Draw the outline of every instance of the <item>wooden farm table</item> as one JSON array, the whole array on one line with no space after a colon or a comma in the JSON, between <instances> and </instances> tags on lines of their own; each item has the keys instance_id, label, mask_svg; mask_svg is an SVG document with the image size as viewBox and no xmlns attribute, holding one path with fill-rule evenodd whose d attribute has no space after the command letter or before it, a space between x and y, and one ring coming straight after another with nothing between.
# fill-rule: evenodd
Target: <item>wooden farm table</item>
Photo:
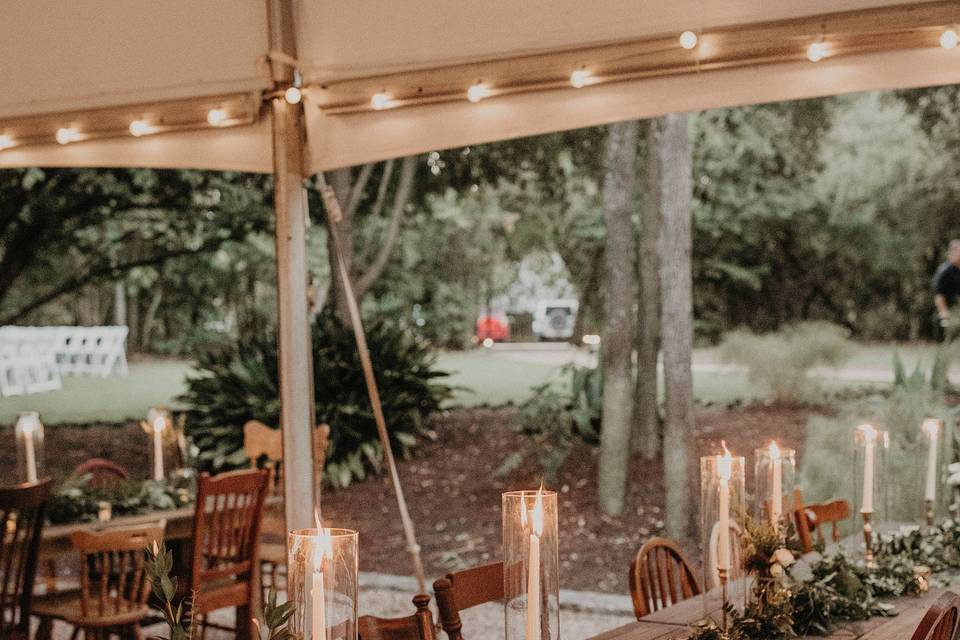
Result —
<instances>
[{"instance_id":1,"label":"wooden farm table","mask_svg":"<svg viewBox=\"0 0 960 640\"><path fill-rule=\"evenodd\" d=\"M71 543L71 535L78 531L97 531L107 528L142 525L166 520L165 540L176 543L175 550L184 541L190 541L193 534L193 521L195 506L191 504L182 508L158 511L135 515L117 517L105 522L98 521L45 526L42 532L39 553L40 562L66 557L74 557L77 553Z\"/></svg>"},{"instance_id":2,"label":"wooden farm table","mask_svg":"<svg viewBox=\"0 0 960 640\"><path fill-rule=\"evenodd\" d=\"M717 592L709 592L705 603L701 597L695 597L647 616L640 621L628 624L595 637L590 640L681 640L690 634L690 625L710 616L715 620L720 621L720 598ZM934 589L920 597L903 597L893 601L899 615L892 617L876 617L863 621L838 624L831 635L827 636L827 640L902 640L909 638L920 622L925 612L944 590Z\"/></svg>"}]
</instances>

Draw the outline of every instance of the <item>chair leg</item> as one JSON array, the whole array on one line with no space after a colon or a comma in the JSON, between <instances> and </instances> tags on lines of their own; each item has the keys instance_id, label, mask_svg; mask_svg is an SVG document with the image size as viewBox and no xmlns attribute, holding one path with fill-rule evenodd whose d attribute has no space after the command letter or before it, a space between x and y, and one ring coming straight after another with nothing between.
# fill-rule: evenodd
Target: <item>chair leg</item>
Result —
<instances>
[{"instance_id":1,"label":"chair leg","mask_svg":"<svg viewBox=\"0 0 960 640\"><path fill-rule=\"evenodd\" d=\"M207 618L206 613L200 617L200 623L201 629L200 640L205 640L207 629Z\"/></svg>"},{"instance_id":2,"label":"chair leg","mask_svg":"<svg viewBox=\"0 0 960 640\"><path fill-rule=\"evenodd\" d=\"M36 640L50 640L52 636L52 632L53 622L52 618L46 617L40 617L39 623L36 634Z\"/></svg>"},{"instance_id":3,"label":"chair leg","mask_svg":"<svg viewBox=\"0 0 960 640\"><path fill-rule=\"evenodd\" d=\"M129 630L132 640L144 640L144 636L140 624L134 624L130 626Z\"/></svg>"},{"instance_id":4,"label":"chair leg","mask_svg":"<svg viewBox=\"0 0 960 640\"><path fill-rule=\"evenodd\" d=\"M81 631L81 627L74 627L71 635L70 640L77 640Z\"/></svg>"},{"instance_id":5,"label":"chair leg","mask_svg":"<svg viewBox=\"0 0 960 640\"><path fill-rule=\"evenodd\" d=\"M236 631L236 640L254 640L251 634L250 611L250 606L238 606L236 609L236 619L235 623Z\"/></svg>"}]
</instances>

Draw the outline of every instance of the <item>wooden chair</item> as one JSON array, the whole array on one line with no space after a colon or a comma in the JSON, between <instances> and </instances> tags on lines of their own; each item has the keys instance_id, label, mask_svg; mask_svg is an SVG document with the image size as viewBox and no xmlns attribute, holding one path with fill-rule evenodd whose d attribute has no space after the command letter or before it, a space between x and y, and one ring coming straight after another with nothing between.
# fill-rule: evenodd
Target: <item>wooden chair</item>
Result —
<instances>
[{"instance_id":1,"label":"wooden chair","mask_svg":"<svg viewBox=\"0 0 960 640\"><path fill-rule=\"evenodd\" d=\"M371 616L362 616L358 621L359 640L435 640L433 621L429 606L431 596L424 594L418 594L412 599L417 611L412 616L388 619Z\"/></svg>"},{"instance_id":2,"label":"wooden chair","mask_svg":"<svg viewBox=\"0 0 960 640\"><path fill-rule=\"evenodd\" d=\"M91 458L77 466L71 473L71 477L77 477L85 475L90 475L90 485L94 487L101 488L112 487L129 478L129 474L127 470L118 464L110 460L102 458Z\"/></svg>"},{"instance_id":3,"label":"wooden chair","mask_svg":"<svg viewBox=\"0 0 960 640\"><path fill-rule=\"evenodd\" d=\"M502 561L479 566L456 572L450 573L434 582L434 590L437 600L440 623L449 640L463 640L460 611L486 603L504 600L504 566Z\"/></svg>"},{"instance_id":4,"label":"wooden chair","mask_svg":"<svg viewBox=\"0 0 960 640\"><path fill-rule=\"evenodd\" d=\"M640 619L651 613L701 593L701 587L690 565L679 546L673 541L663 538L653 538L643 545L632 562L629 575L630 590L636 617Z\"/></svg>"},{"instance_id":5,"label":"wooden chair","mask_svg":"<svg viewBox=\"0 0 960 640\"><path fill-rule=\"evenodd\" d=\"M918 627L912 636L910 640L956 640L960 634L960 596L949 591L942 594L934 604L927 610Z\"/></svg>"},{"instance_id":6,"label":"wooden chair","mask_svg":"<svg viewBox=\"0 0 960 640\"><path fill-rule=\"evenodd\" d=\"M825 540L822 528L824 524L831 523L831 538L833 542L839 543L841 536L838 524L849 517L851 512L849 503L842 499L835 499L825 503L805 505L799 488L795 493L794 499L795 507L794 516L799 539L805 554L814 550L813 534L815 531L818 544L824 544Z\"/></svg>"},{"instance_id":7,"label":"wooden chair","mask_svg":"<svg viewBox=\"0 0 960 640\"><path fill-rule=\"evenodd\" d=\"M150 588L145 571L145 550L151 543L163 541L165 522L139 527L117 527L99 532L77 531L71 537L71 542L80 555L80 592L58 595L43 599L34 606L33 614L41 619L36 640L50 639L54 619L63 621L75 627L74 636L82 629L87 640L96 639L101 640L116 632L120 638L142 638L140 622L149 615L148 599Z\"/></svg>"},{"instance_id":8,"label":"wooden chair","mask_svg":"<svg viewBox=\"0 0 960 640\"><path fill-rule=\"evenodd\" d=\"M279 591L285 589L287 554L286 542L287 528L282 504L278 504L273 508L267 508L264 514L261 531L260 548L260 588L265 597L271 587ZM259 421L251 420L244 425L244 447L252 469L256 469L262 457L266 458L265 468L270 471L268 491L272 494L281 492L283 484L282 467L282 442L280 430L271 428ZM314 441L314 461L325 461L329 443L330 427L324 423L316 429Z\"/></svg>"},{"instance_id":9,"label":"wooden chair","mask_svg":"<svg viewBox=\"0 0 960 640\"><path fill-rule=\"evenodd\" d=\"M259 559L259 542L264 502L268 481L266 470L254 471L245 470L226 473L213 477L203 473L199 478L194 523L192 567L188 581L184 579L181 594L195 592L194 613L201 617L204 629L208 626L219 627L207 621L206 616L212 611L229 607L236 607L236 629L237 638L250 638L250 616L257 586L255 582Z\"/></svg>"},{"instance_id":10,"label":"wooden chair","mask_svg":"<svg viewBox=\"0 0 960 640\"><path fill-rule=\"evenodd\" d=\"M52 479L45 479L37 483L0 488L0 540L0 640L25 639L28 634L32 604L33 585L36 572L38 550L45 512L45 503L52 485Z\"/></svg>"}]
</instances>

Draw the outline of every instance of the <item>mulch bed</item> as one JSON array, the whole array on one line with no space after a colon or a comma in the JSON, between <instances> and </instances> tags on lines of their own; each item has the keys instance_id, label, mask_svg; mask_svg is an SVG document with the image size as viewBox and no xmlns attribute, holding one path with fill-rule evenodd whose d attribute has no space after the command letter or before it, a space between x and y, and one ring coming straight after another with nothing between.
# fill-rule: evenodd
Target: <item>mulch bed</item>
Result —
<instances>
[{"instance_id":1,"label":"mulch bed","mask_svg":"<svg viewBox=\"0 0 960 640\"><path fill-rule=\"evenodd\" d=\"M433 415L428 424L436 439L422 443L411 460L400 461L400 473L419 539L428 576L438 577L450 570L500 558L500 495L505 489L536 488L540 481L537 469L521 469L499 478L495 473L507 456L527 446L527 438L512 431L517 409L508 407L492 409L460 409ZM626 511L619 518L603 515L595 502L597 449L581 443L569 457L555 489L559 492L561 575L563 587L627 594L627 569L634 553L646 539L661 532L663 525L664 492L661 461L647 462L634 455ZM376 477L340 490L327 490L323 497L323 520L336 525L361 531L361 570L409 575L411 571L394 496L386 477ZM782 444L801 450L808 416L821 408L749 407L700 407L697 416L699 453L715 453L724 439L732 450L752 458L752 449L776 434ZM61 425L47 429L46 453L47 467L58 480L64 478L78 464L91 457L107 457L126 467L137 477L147 477L150 470L149 441L138 424L97 424L81 426ZM12 482L16 463L15 447L0 447L0 482Z\"/></svg>"},{"instance_id":2,"label":"mulch bed","mask_svg":"<svg viewBox=\"0 0 960 640\"><path fill-rule=\"evenodd\" d=\"M497 478L494 473L508 455L526 446L526 438L510 429L517 412L513 408L456 410L435 417L429 422L438 440L418 447L415 458L400 464L400 473L412 517L416 523L426 569L429 576L440 576L452 569L495 560L500 556L501 516L500 493L509 489L536 488L540 480L536 470L521 471ZM596 502L597 449L580 444L568 459L555 489L559 494L561 577L564 588L628 593L627 572L631 559L645 540L661 532L663 525L664 492L661 461L647 462L634 455L626 512L617 518L602 514ZM385 478L377 478L338 491L328 490L323 497L324 520L361 531L361 569L386 573L411 574L393 492ZM801 450L808 415L816 409L752 406L736 408L702 408L698 410L698 447L703 454L717 451L723 439L730 448L752 459L752 449L776 434L783 445Z\"/></svg>"}]
</instances>

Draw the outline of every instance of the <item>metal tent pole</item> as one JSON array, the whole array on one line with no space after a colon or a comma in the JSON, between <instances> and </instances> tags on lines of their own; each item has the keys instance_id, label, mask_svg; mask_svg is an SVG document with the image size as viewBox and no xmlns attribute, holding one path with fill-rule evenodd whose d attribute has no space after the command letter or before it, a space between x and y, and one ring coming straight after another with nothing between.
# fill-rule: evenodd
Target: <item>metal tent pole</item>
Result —
<instances>
[{"instance_id":1,"label":"metal tent pole","mask_svg":"<svg viewBox=\"0 0 960 640\"><path fill-rule=\"evenodd\" d=\"M303 182L303 115L301 105L288 104L281 95L271 99L275 204L278 320L278 344L286 526L288 530L312 527L315 496L313 445L315 414L312 368L312 353L308 306L308 284L306 238L308 219L308 204ZM269 0L270 36L271 49L296 59L295 48L292 0ZM274 80L279 88L289 86L294 76L294 68L288 63L274 60L272 67Z\"/></svg>"}]
</instances>

